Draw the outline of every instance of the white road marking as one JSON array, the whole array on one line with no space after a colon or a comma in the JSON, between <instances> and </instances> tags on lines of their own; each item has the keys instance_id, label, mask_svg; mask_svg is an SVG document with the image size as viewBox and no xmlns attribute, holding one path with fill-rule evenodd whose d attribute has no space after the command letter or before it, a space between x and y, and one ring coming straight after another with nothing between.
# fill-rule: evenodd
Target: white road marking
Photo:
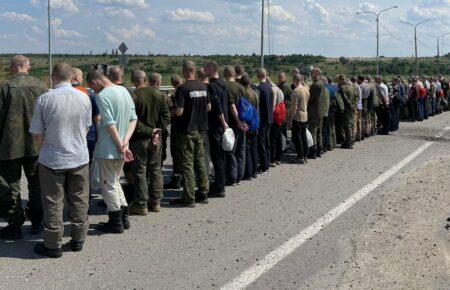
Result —
<instances>
[{"instance_id":1,"label":"white road marking","mask_svg":"<svg viewBox=\"0 0 450 290\"><path fill-rule=\"evenodd\" d=\"M322 229L329 224L378 187L394 175L428 148L435 142L431 141L424 144L404 159L351 196L322 217L267 255L263 259L246 270L233 280L220 289L227 290L244 289L293 252L300 246L318 233ZM446 127L443 131L438 134L437 137L442 137L445 131L450 130L450 127Z\"/></svg>"}]
</instances>

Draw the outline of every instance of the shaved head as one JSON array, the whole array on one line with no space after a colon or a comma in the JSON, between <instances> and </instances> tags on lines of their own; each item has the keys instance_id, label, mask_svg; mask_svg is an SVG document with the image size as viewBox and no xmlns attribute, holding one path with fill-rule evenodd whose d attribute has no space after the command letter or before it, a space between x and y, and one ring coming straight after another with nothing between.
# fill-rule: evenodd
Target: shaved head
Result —
<instances>
[{"instance_id":1,"label":"shaved head","mask_svg":"<svg viewBox=\"0 0 450 290\"><path fill-rule=\"evenodd\" d=\"M132 83L136 85L136 83L145 82L146 77L146 73L142 70L136 69L137 70L133 70L131 74L131 79Z\"/></svg>"},{"instance_id":2,"label":"shaved head","mask_svg":"<svg viewBox=\"0 0 450 290\"><path fill-rule=\"evenodd\" d=\"M152 73L149 78L149 82L151 86L159 87L162 81L162 77L161 74L157 73Z\"/></svg>"},{"instance_id":3,"label":"shaved head","mask_svg":"<svg viewBox=\"0 0 450 290\"><path fill-rule=\"evenodd\" d=\"M109 79L115 84L122 84L123 82L123 72L121 68L117 66L112 66L109 71Z\"/></svg>"},{"instance_id":4,"label":"shaved head","mask_svg":"<svg viewBox=\"0 0 450 290\"><path fill-rule=\"evenodd\" d=\"M30 62L28 58L26 56L22 55L14 55L10 62L10 68L13 73L14 74L28 72L30 68Z\"/></svg>"},{"instance_id":5,"label":"shaved head","mask_svg":"<svg viewBox=\"0 0 450 290\"><path fill-rule=\"evenodd\" d=\"M72 83L75 83L82 84L83 80L83 72L78 68L72 68L73 77L72 78Z\"/></svg>"}]
</instances>

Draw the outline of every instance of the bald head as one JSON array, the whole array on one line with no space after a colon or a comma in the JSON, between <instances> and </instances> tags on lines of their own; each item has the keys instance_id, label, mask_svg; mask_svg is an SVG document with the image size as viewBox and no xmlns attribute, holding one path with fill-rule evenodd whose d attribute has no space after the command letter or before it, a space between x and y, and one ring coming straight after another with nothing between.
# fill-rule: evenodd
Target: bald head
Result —
<instances>
[{"instance_id":1,"label":"bald head","mask_svg":"<svg viewBox=\"0 0 450 290\"><path fill-rule=\"evenodd\" d=\"M300 74L300 73L299 69L295 68L293 70L292 68L291 75L294 76Z\"/></svg>"},{"instance_id":2,"label":"bald head","mask_svg":"<svg viewBox=\"0 0 450 290\"><path fill-rule=\"evenodd\" d=\"M71 82L73 75L73 69L69 64L64 62L61 62L56 64L53 68L52 73L52 79L55 85L56 84L64 82Z\"/></svg>"},{"instance_id":3,"label":"bald head","mask_svg":"<svg viewBox=\"0 0 450 290\"><path fill-rule=\"evenodd\" d=\"M150 87L151 86L157 88L159 88L162 82L162 78L161 74L157 73L152 73L149 78Z\"/></svg>"},{"instance_id":4,"label":"bald head","mask_svg":"<svg viewBox=\"0 0 450 290\"><path fill-rule=\"evenodd\" d=\"M123 84L123 72L121 68L117 66L112 66L109 71L109 78L112 83L117 84Z\"/></svg>"},{"instance_id":5,"label":"bald head","mask_svg":"<svg viewBox=\"0 0 450 290\"><path fill-rule=\"evenodd\" d=\"M285 73L283 72L282 72L278 74L278 83L281 84L287 81L287 78Z\"/></svg>"},{"instance_id":6,"label":"bald head","mask_svg":"<svg viewBox=\"0 0 450 290\"><path fill-rule=\"evenodd\" d=\"M172 85L175 89L179 87L182 83L183 82L182 78L178 75L174 74L176 75L172 75L170 80Z\"/></svg>"},{"instance_id":7,"label":"bald head","mask_svg":"<svg viewBox=\"0 0 450 290\"><path fill-rule=\"evenodd\" d=\"M80 86L83 82L83 72L78 68L73 68L72 71L73 75L72 79L72 83L80 84Z\"/></svg>"},{"instance_id":8,"label":"bald head","mask_svg":"<svg viewBox=\"0 0 450 290\"><path fill-rule=\"evenodd\" d=\"M100 71L98 70L92 70L88 72L86 79L87 85L96 93L98 93L103 90L104 87L107 86L112 85L111 81Z\"/></svg>"},{"instance_id":9,"label":"bald head","mask_svg":"<svg viewBox=\"0 0 450 290\"><path fill-rule=\"evenodd\" d=\"M320 70L319 68L313 68L311 71L311 79L314 80L318 80L320 76L321 71Z\"/></svg>"},{"instance_id":10,"label":"bald head","mask_svg":"<svg viewBox=\"0 0 450 290\"><path fill-rule=\"evenodd\" d=\"M304 81L304 77L302 75L298 74L297 74L293 76L293 83L295 87L297 87L301 85Z\"/></svg>"},{"instance_id":11,"label":"bald head","mask_svg":"<svg viewBox=\"0 0 450 290\"><path fill-rule=\"evenodd\" d=\"M131 74L131 81L135 86L137 88L144 86L146 81L146 73L142 70L135 69L137 70L133 70Z\"/></svg>"},{"instance_id":12,"label":"bald head","mask_svg":"<svg viewBox=\"0 0 450 290\"><path fill-rule=\"evenodd\" d=\"M258 68L257 74L257 78L261 81L265 81L267 77L267 72L264 68L260 68L259 70Z\"/></svg>"},{"instance_id":13,"label":"bald head","mask_svg":"<svg viewBox=\"0 0 450 290\"><path fill-rule=\"evenodd\" d=\"M22 55L14 55L10 62L10 67L11 71L13 74L24 73L28 73L30 69L30 62L28 58L26 56Z\"/></svg>"}]
</instances>

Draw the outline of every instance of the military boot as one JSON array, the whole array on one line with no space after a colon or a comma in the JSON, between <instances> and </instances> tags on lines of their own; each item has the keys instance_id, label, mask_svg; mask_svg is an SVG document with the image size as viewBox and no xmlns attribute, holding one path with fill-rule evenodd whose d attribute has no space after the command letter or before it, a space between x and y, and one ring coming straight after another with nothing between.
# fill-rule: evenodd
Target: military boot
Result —
<instances>
[{"instance_id":1,"label":"military boot","mask_svg":"<svg viewBox=\"0 0 450 290\"><path fill-rule=\"evenodd\" d=\"M122 209L123 213L122 214L122 223L125 230L130 229L130 224L129 215L130 211L129 206L126 206L122 207Z\"/></svg>"},{"instance_id":2,"label":"military boot","mask_svg":"<svg viewBox=\"0 0 450 290\"><path fill-rule=\"evenodd\" d=\"M31 235L37 235L41 234L44 228L42 221L43 219L43 212L40 210L31 210L27 209L26 211L26 215L27 217L31 222L31 229L30 231Z\"/></svg>"},{"instance_id":3,"label":"military boot","mask_svg":"<svg viewBox=\"0 0 450 290\"><path fill-rule=\"evenodd\" d=\"M181 180L181 176L179 175L173 175L170 182L164 185L164 189L173 189L178 190L182 188Z\"/></svg>"},{"instance_id":4,"label":"military boot","mask_svg":"<svg viewBox=\"0 0 450 290\"><path fill-rule=\"evenodd\" d=\"M146 206L142 206L136 203L132 203L132 204L129 209L129 214L134 215L143 216L147 216L148 214L148 209Z\"/></svg>"},{"instance_id":5,"label":"military boot","mask_svg":"<svg viewBox=\"0 0 450 290\"><path fill-rule=\"evenodd\" d=\"M23 238L23 234L22 232L21 225L8 224L8 225L0 230L0 239L7 240L19 240Z\"/></svg>"},{"instance_id":6,"label":"military boot","mask_svg":"<svg viewBox=\"0 0 450 290\"><path fill-rule=\"evenodd\" d=\"M148 209L149 211L157 213L160 212L161 208L160 207L160 201L156 201L154 202L150 202L148 205Z\"/></svg>"},{"instance_id":7,"label":"military boot","mask_svg":"<svg viewBox=\"0 0 450 290\"><path fill-rule=\"evenodd\" d=\"M123 213L121 209L118 211L112 212L108 212L109 219L108 222L104 223L99 223L97 227L98 230L102 232L120 234L124 232L123 222L122 221L122 217Z\"/></svg>"}]
</instances>

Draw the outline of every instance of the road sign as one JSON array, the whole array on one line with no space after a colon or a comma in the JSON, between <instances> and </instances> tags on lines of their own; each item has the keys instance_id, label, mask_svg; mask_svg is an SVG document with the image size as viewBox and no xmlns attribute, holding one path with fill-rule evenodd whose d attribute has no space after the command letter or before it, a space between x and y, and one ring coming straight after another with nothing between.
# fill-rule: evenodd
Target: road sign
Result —
<instances>
[{"instance_id":1,"label":"road sign","mask_svg":"<svg viewBox=\"0 0 450 290\"><path fill-rule=\"evenodd\" d=\"M129 61L128 55L122 54L123 55L119 55L118 58L120 65L127 65Z\"/></svg>"},{"instance_id":2,"label":"road sign","mask_svg":"<svg viewBox=\"0 0 450 290\"><path fill-rule=\"evenodd\" d=\"M123 54L125 54L128 49L128 48L124 42L122 42L118 49L119 49L119 51Z\"/></svg>"}]
</instances>

